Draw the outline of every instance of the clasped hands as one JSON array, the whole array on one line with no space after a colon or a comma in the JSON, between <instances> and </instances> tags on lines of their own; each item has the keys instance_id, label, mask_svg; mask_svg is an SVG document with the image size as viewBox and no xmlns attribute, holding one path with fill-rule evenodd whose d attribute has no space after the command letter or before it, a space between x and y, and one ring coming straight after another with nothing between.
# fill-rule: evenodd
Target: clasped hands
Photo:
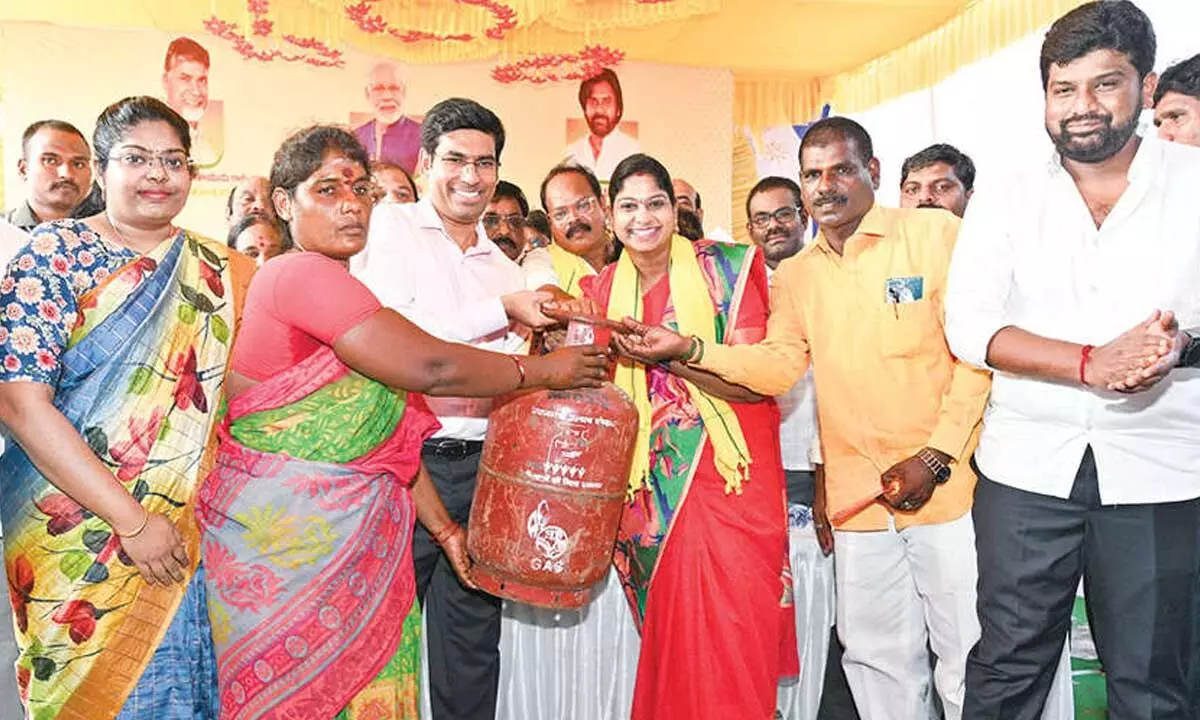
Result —
<instances>
[{"instance_id":1,"label":"clasped hands","mask_svg":"<svg viewBox=\"0 0 1200 720\"><path fill-rule=\"evenodd\" d=\"M1081 378L1086 386L1124 393L1135 393L1147 390L1164 378L1179 362L1180 356L1187 344L1188 336L1180 330L1175 314L1171 311L1155 310L1147 319L1105 344L1095 347L1082 367Z\"/></svg>"}]
</instances>

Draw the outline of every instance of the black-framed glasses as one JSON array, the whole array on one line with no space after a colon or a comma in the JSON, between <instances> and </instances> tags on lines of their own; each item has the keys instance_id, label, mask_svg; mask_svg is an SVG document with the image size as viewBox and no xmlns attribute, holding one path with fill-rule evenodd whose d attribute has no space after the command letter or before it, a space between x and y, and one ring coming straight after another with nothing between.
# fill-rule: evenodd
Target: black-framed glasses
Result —
<instances>
[{"instance_id":1,"label":"black-framed glasses","mask_svg":"<svg viewBox=\"0 0 1200 720\"><path fill-rule=\"evenodd\" d=\"M510 229L517 230L523 229L527 224L527 219L518 214L502 215L495 213L485 213L481 219L482 223L486 229L491 230L497 229L501 223L506 223Z\"/></svg>"},{"instance_id":2,"label":"black-framed glasses","mask_svg":"<svg viewBox=\"0 0 1200 720\"><path fill-rule=\"evenodd\" d=\"M487 156L472 158L455 153L448 153L437 157L445 167L456 174L460 174L469 166L473 168L477 175L491 177L497 173L500 163L495 157Z\"/></svg>"},{"instance_id":3,"label":"black-framed glasses","mask_svg":"<svg viewBox=\"0 0 1200 720\"><path fill-rule=\"evenodd\" d=\"M756 228L763 229L769 226L772 219L781 224L789 224L797 220L799 214L797 208L790 206L784 206L771 213L762 212L754 214L750 220L751 225Z\"/></svg>"},{"instance_id":4,"label":"black-framed glasses","mask_svg":"<svg viewBox=\"0 0 1200 720\"><path fill-rule=\"evenodd\" d=\"M555 209L550 213L550 217L553 222L559 225L564 224L573 214L582 215L586 215L593 211L597 205L597 198L593 196L586 196L573 203Z\"/></svg>"}]
</instances>

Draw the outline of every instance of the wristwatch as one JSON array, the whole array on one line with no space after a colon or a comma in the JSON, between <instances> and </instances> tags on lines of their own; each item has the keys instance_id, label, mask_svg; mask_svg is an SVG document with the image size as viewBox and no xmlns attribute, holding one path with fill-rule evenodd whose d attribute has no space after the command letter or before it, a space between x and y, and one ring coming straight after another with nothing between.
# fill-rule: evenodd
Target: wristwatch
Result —
<instances>
[{"instance_id":1,"label":"wristwatch","mask_svg":"<svg viewBox=\"0 0 1200 720\"><path fill-rule=\"evenodd\" d=\"M1195 328L1182 331L1187 338L1187 342L1182 351L1178 363L1177 367L1200 367L1200 328Z\"/></svg>"},{"instance_id":2,"label":"wristwatch","mask_svg":"<svg viewBox=\"0 0 1200 720\"><path fill-rule=\"evenodd\" d=\"M928 448L923 448L917 453L917 457L924 463L934 476L935 483L939 485L943 484L949 480L953 470Z\"/></svg>"}]
</instances>

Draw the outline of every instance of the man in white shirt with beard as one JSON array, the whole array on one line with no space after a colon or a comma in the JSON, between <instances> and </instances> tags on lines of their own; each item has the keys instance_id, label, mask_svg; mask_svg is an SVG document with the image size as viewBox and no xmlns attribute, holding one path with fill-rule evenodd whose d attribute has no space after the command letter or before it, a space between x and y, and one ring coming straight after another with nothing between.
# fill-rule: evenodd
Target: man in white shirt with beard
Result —
<instances>
[{"instance_id":1,"label":"man in white shirt with beard","mask_svg":"<svg viewBox=\"0 0 1200 720\"><path fill-rule=\"evenodd\" d=\"M994 370L993 387L975 460L979 473L973 513L979 567L978 608L983 635L968 659L964 717L985 720L1035 717L1046 699L1081 575L1085 585L1091 625L1106 678L1109 714L1116 718L1195 718L1193 650L1200 510L1200 386L1195 337L1178 329L1200 321L1200 150L1137 135L1138 117L1154 91L1155 32L1143 11L1127 0L1085 3L1058 20L1047 33L1041 52L1046 128L1057 152L1015 179L979 190L966 213L950 269L946 301L946 335L952 350L962 361Z\"/></svg>"}]
</instances>

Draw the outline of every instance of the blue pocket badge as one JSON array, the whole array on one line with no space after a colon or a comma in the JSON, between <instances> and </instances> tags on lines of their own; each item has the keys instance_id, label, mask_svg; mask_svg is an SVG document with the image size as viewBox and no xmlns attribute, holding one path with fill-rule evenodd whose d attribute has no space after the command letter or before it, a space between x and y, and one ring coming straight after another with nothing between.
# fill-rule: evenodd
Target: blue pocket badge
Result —
<instances>
[{"instance_id":1,"label":"blue pocket badge","mask_svg":"<svg viewBox=\"0 0 1200 720\"><path fill-rule=\"evenodd\" d=\"M888 304L898 304L915 302L923 297L923 276L913 276L911 277L899 277L887 278L885 286L885 299Z\"/></svg>"}]
</instances>

